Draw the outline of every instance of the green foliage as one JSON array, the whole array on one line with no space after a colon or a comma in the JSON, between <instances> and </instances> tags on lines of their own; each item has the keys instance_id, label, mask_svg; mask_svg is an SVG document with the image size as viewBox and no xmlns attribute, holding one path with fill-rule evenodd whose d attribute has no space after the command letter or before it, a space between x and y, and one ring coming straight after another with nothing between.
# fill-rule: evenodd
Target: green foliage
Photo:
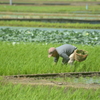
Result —
<instances>
[{"instance_id":1,"label":"green foliage","mask_svg":"<svg viewBox=\"0 0 100 100\"><path fill-rule=\"evenodd\" d=\"M5 75L24 74L29 74L48 73L52 73L71 72L79 72L84 71L82 72L89 71L100 71L100 62L99 64L100 59L99 55L100 49L100 33L98 32L87 32L83 31L82 33L78 32L79 33L72 31L67 31L67 30L62 32L58 31L44 31L36 29L35 30L31 30L27 29L28 30L22 30L5 28L0 30L0 42L0 50L1 54L0 55L0 75ZM57 65L53 65L53 60L52 58L50 59L47 58L48 54L48 49L51 47L57 47L65 43L74 44L78 49L82 49L88 51L88 55L89 54L86 60L80 63L81 62L74 62L76 63L72 67L68 65L62 65L61 63L61 59L59 59L59 61Z\"/></svg>"},{"instance_id":2,"label":"green foliage","mask_svg":"<svg viewBox=\"0 0 100 100\"><path fill-rule=\"evenodd\" d=\"M0 42L0 75L7 75L28 74L32 74L49 73L55 73L72 72L83 72L96 71L100 71L100 62L99 64L100 59L99 54L100 50L100 46L76 45L75 46L80 49L82 49L88 51L88 55L89 54L86 60L80 63L81 62L74 62L76 63L72 66L66 65L62 65L61 62L62 59L60 57L58 64L56 65L53 64L53 58L48 58L48 49L51 47L57 47L63 44L55 44L37 43L16 43L4 42Z\"/></svg>"},{"instance_id":3,"label":"green foliage","mask_svg":"<svg viewBox=\"0 0 100 100\"><path fill-rule=\"evenodd\" d=\"M59 59L59 61L57 65L53 65L53 59L51 58L47 58L48 54L48 49L51 47L57 47L63 44L63 42L56 43L58 42L51 42L47 43L47 41L41 41L41 40L46 38L47 35L49 38L53 38L53 41L55 40L54 37L56 38L56 36L62 35L62 34L66 36L66 32L72 39L73 36L77 34L77 33L66 31L62 32L56 31L48 32L50 31L32 30L25 30L27 31L19 30L7 29L9 28L5 29L1 29L0 32L0 40L3 42L0 42L0 75L8 75L27 74L31 74L50 73L54 73L73 72L83 72L96 71L100 71L100 62L99 64L100 59L99 55L100 49L100 45L96 45L92 46L91 45L89 42L90 45L87 45L73 44L80 49L84 49L84 50L88 51L89 55L86 61L80 62L82 63L77 62L72 66L66 65L62 65L61 62L62 59ZM100 96L99 97L100 89L96 89L95 91L92 89L84 90L86 89L77 89L61 87L62 88L47 86L23 86L19 84L18 85L14 85L1 81L3 80L1 76L0 79L0 99L3 100L12 100L10 99L17 100L54 100L66 100L67 97L67 100L92 100L99 100ZM91 33L92 32L85 33L84 32L80 34L83 36L82 38L89 35L91 39L92 38L99 37L98 34L100 33L95 32ZM38 41L28 41L32 39L32 37L32 36L36 38L33 38L34 39L38 39ZM70 79L67 81L71 81ZM40 38L40 42L39 40Z\"/></svg>"},{"instance_id":4,"label":"green foliage","mask_svg":"<svg viewBox=\"0 0 100 100\"><path fill-rule=\"evenodd\" d=\"M100 29L100 24L96 24L82 23L51 23L47 22L49 23L42 22L38 22L30 21L32 22L28 21L0 21L0 25L3 26L17 26L30 27L49 27L53 28L51 27L58 28L72 28L85 29Z\"/></svg>"},{"instance_id":5,"label":"green foliage","mask_svg":"<svg viewBox=\"0 0 100 100\"><path fill-rule=\"evenodd\" d=\"M13 6L7 5L0 5L0 11L3 12L10 12L8 11L13 12L30 12L34 13L32 12L37 13L83 13L90 14L88 13L92 14L90 13L95 14L99 14L100 12L100 6L99 5L93 6L95 5L89 6L88 12L85 7L86 6L79 6L81 5L77 6L63 6L65 5L61 6L63 5L59 6L49 6L51 5L47 6L28 6L20 5L22 6L16 5L11 5Z\"/></svg>"},{"instance_id":6,"label":"green foliage","mask_svg":"<svg viewBox=\"0 0 100 100\"><path fill-rule=\"evenodd\" d=\"M0 99L3 100L12 100L10 99L15 100L66 100L67 97L67 100L81 100L79 99L84 100L99 100L100 98L100 89L95 90L91 89L80 89L68 88L52 86L33 86L35 87L31 86L25 86L18 84L19 85L5 84L1 84L0 82Z\"/></svg>"},{"instance_id":7,"label":"green foliage","mask_svg":"<svg viewBox=\"0 0 100 100\"><path fill-rule=\"evenodd\" d=\"M42 43L40 42L47 43L63 43L63 44L67 43L72 44L77 44L92 45L100 45L100 32L93 31L93 32L86 31L80 32L68 31L66 30L62 32L57 30L55 31L50 31L42 30L44 31L37 29L33 30L27 29L28 30L24 30L12 29L6 28L4 29L0 29L0 41L5 41L16 42L14 43L19 42L33 42Z\"/></svg>"}]
</instances>

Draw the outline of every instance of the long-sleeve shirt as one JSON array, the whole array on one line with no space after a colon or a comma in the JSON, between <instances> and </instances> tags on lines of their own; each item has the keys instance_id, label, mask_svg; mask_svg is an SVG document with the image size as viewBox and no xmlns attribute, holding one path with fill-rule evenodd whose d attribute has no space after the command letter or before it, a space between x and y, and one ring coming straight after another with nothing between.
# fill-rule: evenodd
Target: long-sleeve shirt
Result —
<instances>
[{"instance_id":1,"label":"long-sleeve shirt","mask_svg":"<svg viewBox=\"0 0 100 100\"><path fill-rule=\"evenodd\" d=\"M78 49L76 47L69 44L65 44L63 45L56 48L56 49L58 53L58 56L54 57L54 62L58 62L59 58L59 56L63 58L63 61L61 62L66 63L69 61L69 56L73 53L75 49Z\"/></svg>"}]
</instances>

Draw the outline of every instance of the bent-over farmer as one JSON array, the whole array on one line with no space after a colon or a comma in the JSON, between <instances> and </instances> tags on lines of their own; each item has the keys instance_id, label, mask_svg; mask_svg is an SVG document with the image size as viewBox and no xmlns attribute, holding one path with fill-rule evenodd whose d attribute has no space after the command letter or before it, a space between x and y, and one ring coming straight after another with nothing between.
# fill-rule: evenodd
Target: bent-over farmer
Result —
<instances>
[{"instance_id":1,"label":"bent-over farmer","mask_svg":"<svg viewBox=\"0 0 100 100\"><path fill-rule=\"evenodd\" d=\"M75 62L74 56L74 52L77 48L74 46L69 44L65 44L63 45L62 45L56 48L52 47L48 50L49 56L48 54L49 59L51 56L55 58L54 59L55 65L58 61L60 56L61 57L64 59L62 59L62 63L65 64L70 63L68 64L73 64L74 60Z\"/></svg>"}]
</instances>

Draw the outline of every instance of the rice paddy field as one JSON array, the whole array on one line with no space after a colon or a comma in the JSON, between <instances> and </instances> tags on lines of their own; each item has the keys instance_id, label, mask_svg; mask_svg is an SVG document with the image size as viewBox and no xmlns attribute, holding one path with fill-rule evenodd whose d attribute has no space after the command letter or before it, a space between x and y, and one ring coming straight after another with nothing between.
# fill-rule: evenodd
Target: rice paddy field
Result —
<instances>
[{"instance_id":1,"label":"rice paddy field","mask_svg":"<svg viewBox=\"0 0 100 100\"><path fill-rule=\"evenodd\" d=\"M98 9L100 8L99 5L93 5L88 7L90 7L87 11L85 7L86 6L51 6L53 5L47 6L26 6L26 8L23 4L22 6L18 5L11 5L13 6L8 5L4 6L6 5L1 5L0 7L0 11L5 12L3 11L7 12L11 11L12 12L26 12L31 13L29 12L33 13L31 12L38 13L75 13L76 11L79 12L77 11L81 12L84 11L82 12L87 12L87 15L90 11L90 14L99 14L100 10Z\"/></svg>"},{"instance_id":2,"label":"rice paddy field","mask_svg":"<svg viewBox=\"0 0 100 100\"><path fill-rule=\"evenodd\" d=\"M53 44L37 43L39 44L33 43L17 43L19 44L2 42L0 44L1 45L0 50L1 50L0 61L0 74L3 75L9 75L26 74L32 74L49 73L54 73L71 72L83 72L96 71L100 71L99 56L99 54L100 46L90 46L74 45L76 46L80 49L83 49L88 51L89 52L89 56L88 56L86 61L79 63L81 62L75 62L75 64L74 66L64 65L61 64L61 59L60 59L58 64L56 65L53 64L53 58L50 58L50 59L46 56L48 56L48 51L49 47L53 47L52 46L56 47L62 44ZM98 53L97 51L98 49Z\"/></svg>"},{"instance_id":3,"label":"rice paddy field","mask_svg":"<svg viewBox=\"0 0 100 100\"><path fill-rule=\"evenodd\" d=\"M100 24L96 24L82 23L50 23L48 22L44 23L46 22L42 22L28 21L0 21L0 25L3 26L13 26L17 27L15 26L20 27L32 27L30 28L34 27L32 28L39 27L44 28L42 27L47 28L53 28L51 27L56 28L64 28L68 29L69 28L74 29L72 28L79 29L100 29Z\"/></svg>"},{"instance_id":4,"label":"rice paddy field","mask_svg":"<svg viewBox=\"0 0 100 100\"><path fill-rule=\"evenodd\" d=\"M22 100L24 99L25 100L29 99L27 100L46 100L44 99L49 100L67 100L65 99L70 100L80 100L80 99L84 100L88 99L89 100L99 100L100 98L100 90L94 90L90 89L90 90L85 89L81 89L67 88L65 89L64 87L60 88L58 87L38 86L33 86L35 87L29 86L24 86L23 84L23 86L19 84L18 85L6 84L1 85L0 83L0 90L1 100L12 100L10 99L19 100L17 99Z\"/></svg>"},{"instance_id":5,"label":"rice paddy field","mask_svg":"<svg viewBox=\"0 0 100 100\"><path fill-rule=\"evenodd\" d=\"M7 20L7 22L5 19L38 19L43 19L47 18L47 19L51 18L70 19L83 20L84 23L84 20L95 20L99 21L100 19L100 11L99 0L78 0L76 4L74 5L45 5L41 4L37 5L23 5L24 4L19 5L15 4L13 5L5 4L1 4L0 7L0 25L3 26L12 26L35 27L49 27L66 28L81 28L100 29L100 24L96 24L82 23L84 24L76 23L58 23L53 22L51 23L44 22L28 21L11 21ZM67 2L64 0L58 0L54 2L55 1L49 0L48 1L42 0L43 1L35 0L29 0L28 2L30 3L34 2L35 3L43 3L47 2L50 3L54 3L58 1L58 3L65 3ZM25 3L27 4L27 1L25 0L21 1L17 0L12 1L15 3ZM74 3L77 1L73 0L71 1L66 1L68 2ZM1 3L6 2L6 3L9 1L5 0L2 0ZM88 3L88 9L86 5L87 5ZM2 20L3 19L5 20Z\"/></svg>"},{"instance_id":6,"label":"rice paddy field","mask_svg":"<svg viewBox=\"0 0 100 100\"><path fill-rule=\"evenodd\" d=\"M13 75L32 74L56 73L77 72L100 72L100 32L94 31L90 32L90 31L77 32L73 31L61 31L61 32L57 30L53 31L48 31L36 29L32 30L28 29L24 30L9 28L0 28L0 100L100 100L100 88L90 88L88 83L84 83L84 87L89 87L87 88L81 88L80 86L76 88L75 87L71 87L48 85L32 85L26 84L27 82L24 84L18 83L16 78L14 84L10 81L5 80L5 76ZM99 9L99 5L89 5L88 12L85 7L86 6L59 6L43 6L42 4L40 8L37 4L37 6L14 5L11 6L7 4L4 4L0 5L0 17L8 18L10 14L11 15L14 15L20 17L20 16L29 17L42 17L42 19L45 15L46 17L50 16L54 17L59 15L62 19L64 17L63 15L67 13L66 17L68 17L75 16L80 17L84 16L91 17L91 16L97 19L99 19L99 17L97 17L100 13ZM86 60L82 62L77 62L76 60L73 66L68 65L62 65L61 61L63 60L60 58L58 63L54 66L53 59L54 58L48 58L48 49L51 47L57 47L61 45L66 43L71 44L77 47L78 49L82 49L88 51L88 56ZM71 23L46 23L40 22L8 21L0 21L0 26L8 26L39 27L49 27L70 28L80 28L89 29L87 28L94 29L100 29L100 25L95 24L84 24L76 23L72 25ZM62 82L66 81L69 82L73 82L73 78L67 78L62 80L60 79L56 80L56 81L60 80ZM93 77L93 79L98 83L94 83L90 85L95 85L100 82L100 78L98 77ZM25 0L14 0L14 3L27 3L27 1ZM52 1L54 4L54 1L51 0L41 0L41 3L48 2L50 3ZM86 1L93 2L99 2L99 0L81 0L82 2ZM38 0L28 0L29 3L36 2L40 3ZM9 1L7 0L2 0L4 1L0 1L0 3L9 3ZM81 78L80 77L79 82L83 82L87 79ZM58 2L65 2L65 0L58 0ZM46 13L52 13L52 15L47 15ZM81 9L82 13L83 14L79 14ZM76 0L72 0L71 2L75 2ZM21 80L25 80L24 78ZM50 80L48 81L52 81L54 80ZM98 86L100 86L99 83ZM45 14L43 15L44 12Z\"/></svg>"},{"instance_id":7,"label":"rice paddy field","mask_svg":"<svg viewBox=\"0 0 100 100\"><path fill-rule=\"evenodd\" d=\"M26 27L24 26L29 27L47 27L64 28L79 28L83 29L81 28L88 29L100 29L100 25L99 23L97 24L81 23L68 23L70 22L62 23L56 22L56 23L54 22L50 23L52 22L47 22L31 21L17 21L13 20L11 21L8 19L36 19L34 18L39 19L46 19L53 18L51 19L55 18L60 19L58 18L63 19L69 19L73 20L71 19L78 20L76 19L80 20L79 19L84 21L85 20L91 20L89 21L96 20L94 21L98 20L98 21L100 20L99 9L100 6L96 5L98 6L90 6L88 10L86 10L84 6L58 6L60 7L56 6L28 6L14 5L16 6L12 5L13 6L5 5L7 6L3 5L0 5L0 25L3 26L21 26ZM6 20L7 19L9 20Z\"/></svg>"},{"instance_id":8,"label":"rice paddy field","mask_svg":"<svg viewBox=\"0 0 100 100\"><path fill-rule=\"evenodd\" d=\"M53 73L76 72L83 72L100 71L100 65L99 63L100 59L99 54L100 56L100 51L99 36L100 33L98 32L94 33L96 34L95 36L93 32L74 33L69 31L60 32L58 31L47 32L49 31L35 30L22 30L5 28L0 30L0 53L1 51L0 58L0 76L1 74L0 81L0 94L1 100L8 100L12 99L16 100L20 99L21 100L23 99L28 100L26 99L33 100L42 100L46 99L51 100L51 99L58 100L66 100L66 98L69 100L76 100L80 99L84 100L88 99L89 100L99 100L100 98L100 89L91 89L65 87L63 85L62 87L52 86L36 85L36 86L17 84L13 84L9 82L4 81L3 77L2 76L10 75L31 74ZM74 45L80 49L82 49L88 51L88 56L86 60L82 62L81 63L76 61L73 66L67 65L62 65L61 62L62 59L59 59L58 65L54 65L53 60L53 58L48 58L48 49L51 47L57 47L65 43L70 43ZM65 41L55 41L60 39L63 35L66 36ZM75 37L79 36L79 34L83 36L81 37L80 35L79 41L75 40ZM83 37L84 42L80 42ZM95 44L91 43L95 40ZM50 40L47 39L50 38ZM88 41L90 40L91 42ZM80 79L83 80L85 79Z\"/></svg>"}]
</instances>

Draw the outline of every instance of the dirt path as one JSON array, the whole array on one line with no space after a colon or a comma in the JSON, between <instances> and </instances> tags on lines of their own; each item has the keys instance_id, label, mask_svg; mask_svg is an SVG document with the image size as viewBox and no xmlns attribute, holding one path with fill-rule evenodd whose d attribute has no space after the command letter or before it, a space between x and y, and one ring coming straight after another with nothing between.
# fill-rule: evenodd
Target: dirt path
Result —
<instances>
[{"instance_id":1,"label":"dirt path","mask_svg":"<svg viewBox=\"0 0 100 100\"><path fill-rule=\"evenodd\" d=\"M43 80L42 78L40 79L36 78L38 79L34 78L31 78L27 77L29 78L25 77L16 77L18 78L12 77L4 77L4 80L3 81L8 83L9 82L15 84L30 85L34 86L35 85L42 85L51 86L66 87L80 88L91 89L100 89L100 84L95 83L89 84L75 83L68 82L58 81L53 81L55 80L52 81L48 79L44 78Z\"/></svg>"},{"instance_id":2,"label":"dirt path","mask_svg":"<svg viewBox=\"0 0 100 100\"><path fill-rule=\"evenodd\" d=\"M87 77L91 77L90 78L95 76L98 77L100 76L100 72L72 72L68 73L56 73L52 74L54 73L50 74L49 73L45 74L34 74L20 75L4 76L0 76L3 77L1 81L0 79L0 82L7 83L7 84L10 83L15 84L30 85L34 86L37 85L42 85L51 86L66 87L64 88L69 87L78 88L93 89L100 89L100 84L99 82L95 83L95 82L90 83L86 84L88 83L77 82L77 83L72 81L73 79L70 81L72 82L68 82L68 80L66 78L70 77L70 80L73 76L74 78L85 77L83 78Z\"/></svg>"}]
</instances>

